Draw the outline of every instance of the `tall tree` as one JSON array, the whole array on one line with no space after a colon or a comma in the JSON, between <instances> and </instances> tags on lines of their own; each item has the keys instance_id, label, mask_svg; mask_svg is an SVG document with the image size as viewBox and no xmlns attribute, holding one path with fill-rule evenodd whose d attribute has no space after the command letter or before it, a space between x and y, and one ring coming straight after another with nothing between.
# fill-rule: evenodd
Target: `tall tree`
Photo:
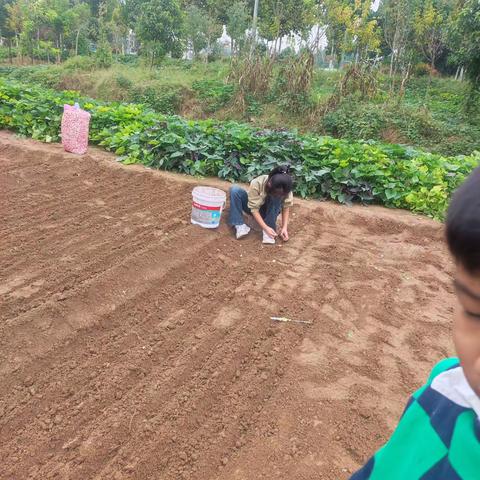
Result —
<instances>
[{"instance_id":1,"label":"tall tree","mask_svg":"<svg viewBox=\"0 0 480 480\"><path fill-rule=\"evenodd\" d=\"M453 57L460 65L466 69L467 75L471 85L470 92L467 103L467 107L471 108L480 93L480 2L477 0L461 0L458 5L458 8L454 14L451 23L450 38L454 52Z\"/></svg>"},{"instance_id":2,"label":"tall tree","mask_svg":"<svg viewBox=\"0 0 480 480\"><path fill-rule=\"evenodd\" d=\"M7 26L8 17L8 13L7 6L12 4L14 0L0 0L0 36L6 36L10 33L10 29Z\"/></svg>"},{"instance_id":3,"label":"tall tree","mask_svg":"<svg viewBox=\"0 0 480 480\"><path fill-rule=\"evenodd\" d=\"M353 7L353 14L347 29L352 46L355 51L356 61L366 58L371 53L378 51L380 44L380 30L378 27L377 20L373 17L371 9L371 0L355 0Z\"/></svg>"},{"instance_id":4,"label":"tall tree","mask_svg":"<svg viewBox=\"0 0 480 480\"><path fill-rule=\"evenodd\" d=\"M152 67L156 59L160 59L170 52L176 52L180 49L184 30L184 22L183 13L177 0L150 0L142 5L142 10L138 19L136 32L141 42L148 48L151 57Z\"/></svg>"},{"instance_id":5,"label":"tall tree","mask_svg":"<svg viewBox=\"0 0 480 480\"><path fill-rule=\"evenodd\" d=\"M260 5L259 20L259 30L261 35L268 40L275 41L275 45L274 49L281 49L281 38L287 35L294 34L304 35L309 32L315 21L315 3L311 0L262 0Z\"/></svg>"},{"instance_id":6,"label":"tall tree","mask_svg":"<svg viewBox=\"0 0 480 480\"><path fill-rule=\"evenodd\" d=\"M5 8L7 13L6 28L13 33L16 43L18 49L20 35L22 34L25 24L28 19L28 8L27 4L25 0L17 0L13 3L7 4Z\"/></svg>"},{"instance_id":7,"label":"tall tree","mask_svg":"<svg viewBox=\"0 0 480 480\"><path fill-rule=\"evenodd\" d=\"M430 64L432 75L435 68L435 63L445 46L447 35L448 18L452 5L440 0L426 0L420 7L417 12L414 22L414 27L417 49L421 51Z\"/></svg>"},{"instance_id":8,"label":"tall tree","mask_svg":"<svg viewBox=\"0 0 480 480\"><path fill-rule=\"evenodd\" d=\"M123 7L122 3L117 0L115 0L115 4L113 6L109 20L108 25L111 36L113 49L117 53L124 53L125 47L126 39L128 35L129 29L127 22L124 16Z\"/></svg>"},{"instance_id":9,"label":"tall tree","mask_svg":"<svg viewBox=\"0 0 480 480\"><path fill-rule=\"evenodd\" d=\"M227 12L227 21L226 26L227 32L231 39L232 43L232 55L240 53L245 43L246 36L246 32L251 23L251 16L249 12L247 3L241 0L237 0L228 7Z\"/></svg>"},{"instance_id":10,"label":"tall tree","mask_svg":"<svg viewBox=\"0 0 480 480\"><path fill-rule=\"evenodd\" d=\"M328 45L328 49L330 57L330 67L336 62L340 52L343 57L348 48L348 29L353 17L352 2L347 0L325 0L321 2L323 14L323 22L325 26Z\"/></svg>"},{"instance_id":11,"label":"tall tree","mask_svg":"<svg viewBox=\"0 0 480 480\"><path fill-rule=\"evenodd\" d=\"M86 33L90 23L91 19L91 10L88 4L84 3L77 3L72 9L72 27L75 34L75 48L74 46L75 55L78 55L78 49L80 36L82 32Z\"/></svg>"},{"instance_id":12,"label":"tall tree","mask_svg":"<svg viewBox=\"0 0 480 480\"><path fill-rule=\"evenodd\" d=\"M392 76L402 64L404 64L412 49L411 48L413 39L414 19L414 13L417 7L418 0L384 0L379 9L379 16L383 32L384 39L390 51L390 76Z\"/></svg>"},{"instance_id":13,"label":"tall tree","mask_svg":"<svg viewBox=\"0 0 480 480\"><path fill-rule=\"evenodd\" d=\"M122 12L123 20L128 27L132 29L135 29L142 10L142 6L143 0L124 0L122 3Z\"/></svg>"},{"instance_id":14,"label":"tall tree","mask_svg":"<svg viewBox=\"0 0 480 480\"><path fill-rule=\"evenodd\" d=\"M187 6L185 20L185 30L190 48L192 49L194 58L198 56L201 50L207 46L207 30L208 26L207 13L195 4Z\"/></svg>"},{"instance_id":15,"label":"tall tree","mask_svg":"<svg viewBox=\"0 0 480 480\"><path fill-rule=\"evenodd\" d=\"M112 57L112 52L111 45L108 39L108 7L105 1L102 1L99 7L98 26L98 38L96 54L96 59L97 63L100 67L107 68L111 66L113 58Z\"/></svg>"}]
</instances>

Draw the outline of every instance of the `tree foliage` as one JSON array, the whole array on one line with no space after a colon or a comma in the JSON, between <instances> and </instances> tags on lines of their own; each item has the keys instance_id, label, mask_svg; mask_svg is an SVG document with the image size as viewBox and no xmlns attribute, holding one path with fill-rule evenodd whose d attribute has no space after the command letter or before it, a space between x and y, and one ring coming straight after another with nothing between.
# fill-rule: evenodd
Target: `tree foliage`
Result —
<instances>
[{"instance_id":1,"label":"tree foliage","mask_svg":"<svg viewBox=\"0 0 480 480\"><path fill-rule=\"evenodd\" d=\"M460 68L478 91L479 0L381 0L378 12L371 11L371 0L260 0L258 24L262 50L274 57L286 46L285 37L292 52L307 47L316 52L320 51L321 37L327 40L322 56L327 56L333 66L367 61L381 55L388 64L393 78L401 74L406 79L416 63L428 62L431 74L438 68L444 71L448 60L450 69ZM251 49L244 49L251 29L254 0L0 0L0 35L5 46L17 47L16 51L21 57L58 62L72 55L94 52L102 64L108 64L112 54L125 54L126 45L138 44L141 52L149 55L153 63L166 55L181 56L190 48L197 57L201 51L206 56L213 51L224 24L231 39L232 55L238 55ZM130 41L135 36L135 42Z\"/></svg>"},{"instance_id":2,"label":"tree foliage","mask_svg":"<svg viewBox=\"0 0 480 480\"><path fill-rule=\"evenodd\" d=\"M227 20L226 25L227 32L232 40L232 53L240 54L245 44L246 38L246 32L251 24L251 16L249 12L248 5L243 0L236 0L227 8L226 15Z\"/></svg>"},{"instance_id":3,"label":"tree foliage","mask_svg":"<svg viewBox=\"0 0 480 480\"><path fill-rule=\"evenodd\" d=\"M451 27L451 39L454 50L453 59L466 68L467 74L471 84L470 104L477 97L480 89L480 2L477 0L462 0L452 20Z\"/></svg>"},{"instance_id":4,"label":"tree foliage","mask_svg":"<svg viewBox=\"0 0 480 480\"><path fill-rule=\"evenodd\" d=\"M435 67L435 63L442 51L445 47L447 35L447 23L451 9L451 3L440 0L425 0L425 2L419 5L414 21L415 40L417 47L424 55L429 62L433 71Z\"/></svg>"},{"instance_id":5,"label":"tree foliage","mask_svg":"<svg viewBox=\"0 0 480 480\"><path fill-rule=\"evenodd\" d=\"M140 39L147 47L152 59L152 64L157 59L161 59L168 53L176 54L181 48L181 42L183 37L184 17L183 13L177 0L149 0L142 5L141 12L138 19L137 32Z\"/></svg>"}]
</instances>

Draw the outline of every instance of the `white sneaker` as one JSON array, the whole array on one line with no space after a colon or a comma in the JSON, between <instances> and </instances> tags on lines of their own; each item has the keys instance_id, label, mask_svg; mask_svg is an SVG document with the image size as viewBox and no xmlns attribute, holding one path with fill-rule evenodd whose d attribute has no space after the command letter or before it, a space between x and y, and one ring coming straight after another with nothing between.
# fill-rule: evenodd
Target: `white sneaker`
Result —
<instances>
[{"instance_id":1,"label":"white sneaker","mask_svg":"<svg viewBox=\"0 0 480 480\"><path fill-rule=\"evenodd\" d=\"M263 232L263 239L262 243L265 244L275 244L275 238L274 238L270 236L264 231Z\"/></svg>"},{"instance_id":2,"label":"white sneaker","mask_svg":"<svg viewBox=\"0 0 480 480\"><path fill-rule=\"evenodd\" d=\"M248 235L251 229L245 224L241 224L243 225L235 226L236 232L236 238L239 239L240 239Z\"/></svg>"}]
</instances>

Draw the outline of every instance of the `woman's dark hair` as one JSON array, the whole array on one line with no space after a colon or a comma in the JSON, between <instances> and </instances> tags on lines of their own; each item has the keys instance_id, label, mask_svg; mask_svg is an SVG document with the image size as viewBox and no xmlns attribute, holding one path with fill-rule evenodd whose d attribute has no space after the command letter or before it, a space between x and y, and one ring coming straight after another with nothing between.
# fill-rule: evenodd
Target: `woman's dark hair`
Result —
<instances>
[{"instance_id":1,"label":"woman's dark hair","mask_svg":"<svg viewBox=\"0 0 480 480\"><path fill-rule=\"evenodd\" d=\"M476 168L473 172L454 194L449 208L446 223L446 233L448 245L452 254L455 258L465 269L471 273L480 273L480 168Z\"/></svg>"},{"instance_id":2,"label":"woman's dark hair","mask_svg":"<svg viewBox=\"0 0 480 480\"><path fill-rule=\"evenodd\" d=\"M266 190L268 194L280 193L281 195L286 197L293 189L293 180L290 174L290 166L287 165L274 168L268 175L268 181L267 185Z\"/></svg>"}]
</instances>

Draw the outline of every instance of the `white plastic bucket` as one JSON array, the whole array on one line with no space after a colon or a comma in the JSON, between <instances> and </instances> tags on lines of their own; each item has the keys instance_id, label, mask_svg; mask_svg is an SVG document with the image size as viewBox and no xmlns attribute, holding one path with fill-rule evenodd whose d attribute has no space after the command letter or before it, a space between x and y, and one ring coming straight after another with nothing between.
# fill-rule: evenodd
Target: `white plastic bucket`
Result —
<instances>
[{"instance_id":1,"label":"white plastic bucket","mask_svg":"<svg viewBox=\"0 0 480 480\"><path fill-rule=\"evenodd\" d=\"M220 189L209 187L200 186L194 188L192 194L193 199L191 220L192 224L198 225L204 228L217 228L219 225L222 212L225 206L226 198L226 193Z\"/></svg>"}]
</instances>

